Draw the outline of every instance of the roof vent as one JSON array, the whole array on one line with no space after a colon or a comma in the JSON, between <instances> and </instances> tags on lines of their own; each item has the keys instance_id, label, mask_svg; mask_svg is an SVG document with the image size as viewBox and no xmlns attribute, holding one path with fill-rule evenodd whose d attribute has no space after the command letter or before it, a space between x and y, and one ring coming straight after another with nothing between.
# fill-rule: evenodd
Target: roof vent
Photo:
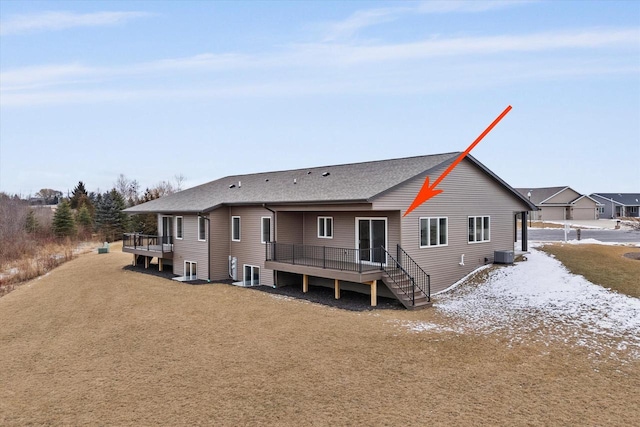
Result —
<instances>
[{"instance_id":1,"label":"roof vent","mask_svg":"<svg viewBox=\"0 0 640 427\"><path fill-rule=\"evenodd\" d=\"M238 188L241 188L241 181L238 181Z\"/></svg>"},{"instance_id":2,"label":"roof vent","mask_svg":"<svg viewBox=\"0 0 640 427\"><path fill-rule=\"evenodd\" d=\"M326 177L330 175L330 172L325 172L321 174L323 175L321 176Z\"/></svg>"},{"instance_id":3,"label":"roof vent","mask_svg":"<svg viewBox=\"0 0 640 427\"><path fill-rule=\"evenodd\" d=\"M313 172L309 171L308 170L307 175L309 175Z\"/></svg>"},{"instance_id":4,"label":"roof vent","mask_svg":"<svg viewBox=\"0 0 640 427\"><path fill-rule=\"evenodd\" d=\"M231 189L236 187L236 185L234 184L230 184L232 185L229 185L230 190Z\"/></svg>"},{"instance_id":5,"label":"roof vent","mask_svg":"<svg viewBox=\"0 0 640 427\"><path fill-rule=\"evenodd\" d=\"M297 184L297 179L294 178L293 183L293 184Z\"/></svg>"},{"instance_id":6,"label":"roof vent","mask_svg":"<svg viewBox=\"0 0 640 427\"><path fill-rule=\"evenodd\" d=\"M269 179L267 178L266 177L265 182L269 182Z\"/></svg>"}]
</instances>

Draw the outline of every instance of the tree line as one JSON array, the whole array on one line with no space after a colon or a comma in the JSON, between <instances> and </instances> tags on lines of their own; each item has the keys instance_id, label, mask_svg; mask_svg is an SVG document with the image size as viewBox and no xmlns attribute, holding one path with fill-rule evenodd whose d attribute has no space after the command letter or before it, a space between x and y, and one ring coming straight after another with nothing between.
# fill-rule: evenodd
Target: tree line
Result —
<instances>
[{"instance_id":1,"label":"tree line","mask_svg":"<svg viewBox=\"0 0 640 427\"><path fill-rule=\"evenodd\" d=\"M0 264L17 254L29 252L28 248L35 246L38 241L63 238L82 239L93 237L109 242L120 239L124 232L140 232L146 234L157 234L157 217L152 214L128 216L124 211L126 208L165 196L181 190L185 179L182 175L177 175L172 181L162 181L153 187L141 191L139 183L120 174L111 190L105 192L95 191L88 191L84 182L80 180L71 193L65 198L60 191L49 189L41 189L34 198L25 198L0 192ZM55 212L50 208L39 205L55 205Z\"/></svg>"}]
</instances>

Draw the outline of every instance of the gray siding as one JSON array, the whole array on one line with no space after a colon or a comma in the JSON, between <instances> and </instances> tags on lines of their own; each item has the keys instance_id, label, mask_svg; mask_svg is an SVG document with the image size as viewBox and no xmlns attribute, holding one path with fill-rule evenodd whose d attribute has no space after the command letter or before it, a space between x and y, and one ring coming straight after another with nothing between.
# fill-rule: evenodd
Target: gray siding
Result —
<instances>
[{"instance_id":1,"label":"gray siding","mask_svg":"<svg viewBox=\"0 0 640 427\"><path fill-rule=\"evenodd\" d=\"M345 248L356 248L356 218L387 218L387 237L388 247L394 247L400 240L400 215L399 211L365 211L351 212L329 211L322 211L318 212L304 212L304 244L309 245L334 247ZM333 238L319 238L317 232L317 217L333 217Z\"/></svg>"},{"instance_id":2,"label":"gray siding","mask_svg":"<svg viewBox=\"0 0 640 427\"><path fill-rule=\"evenodd\" d=\"M486 262L485 258L493 258L494 250L514 250L514 237L515 213L529 210L526 205L468 161L464 159L443 181L438 187L444 191L401 219L401 245L431 277L432 292L440 292ZM413 200L422 186L425 178L418 178L381 196L373 201L373 208L382 210L401 207L403 213ZM448 217L448 246L420 248L420 217ZM468 216L490 216L491 226L490 242L468 243ZM445 168L431 174L431 183L435 180ZM464 265L460 265L462 255L464 255Z\"/></svg>"},{"instance_id":3,"label":"gray siding","mask_svg":"<svg viewBox=\"0 0 640 427\"><path fill-rule=\"evenodd\" d=\"M228 257L230 254L230 223L229 208L223 207L213 211L209 214L211 227L210 234L211 262L211 280L225 280L229 278L228 263Z\"/></svg>"},{"instance_id":4,"label":"gray siding","mask_svg":"<svg viewBox=\"0 0 640 427\"><path fill-rule=\"evenodd\" d=\"M278 242L288 244L303 244L303 213L299 212L286 212L278 211L276 215L276 221L275 240Z\"/></svg>"},{"instance_id":5,"label":"gray siding","mask_svg":"<svg viewBox=\"0 0 640 427\"><path fill-rule=\"evenodd\" d=\"M209 276L207 241L198 241L198 217L195 215L176 215L183 216L183 239L176 239L174 231L174 246L173 269L174 274L180 275L184 275L184 261L197 262L197 278L206 280ZM175 216L174 218L174 229L175 227Z\"/></svg>"},{"instance_id":6,"label":"gray siding","mask_svg":"<svg viewBox=\"0 0 640 427\"><path fill-rule=\"evenodd\" d=\"M229 231L227 238L229 242L230 255L238 258L238 280L242 282L244 265L251 265L260 267L260 285L273 286L273 271L264 268L266 250L265 245L261 243L261 218L267 216L272 217L272 228L274 222L273 217L273 213L262 207L231 207L229 210L228 223L229 221ZM241 216L241 239L239 242L231 241L231 216Z\"/></svg>"}]
</instances>

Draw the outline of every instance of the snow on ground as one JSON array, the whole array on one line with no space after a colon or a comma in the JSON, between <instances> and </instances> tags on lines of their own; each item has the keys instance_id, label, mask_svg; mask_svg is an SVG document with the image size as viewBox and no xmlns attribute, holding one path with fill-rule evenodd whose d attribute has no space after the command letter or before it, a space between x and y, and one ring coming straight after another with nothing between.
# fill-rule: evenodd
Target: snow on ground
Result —
<instances>
[{"instance_id":1,"label":"snow on ground","mask_svg":"<svg viewBox=\"0 0 640 427\"><path fill-rule=\"evenodd\" d=\"M423 322L404 323L404 326L413 331L451 331L461 333L504 334L512 343L538 341L548 344L559 342L586 347L594 357L610 357L622 359L640 359L640 299L617 293L587 281L584 277L570 273L559 261L539 250L532 249L525 261L490 271L485 283L460 287L435 299L434 307L454 320L447 325Z\"/></svg>"}]
</instances>

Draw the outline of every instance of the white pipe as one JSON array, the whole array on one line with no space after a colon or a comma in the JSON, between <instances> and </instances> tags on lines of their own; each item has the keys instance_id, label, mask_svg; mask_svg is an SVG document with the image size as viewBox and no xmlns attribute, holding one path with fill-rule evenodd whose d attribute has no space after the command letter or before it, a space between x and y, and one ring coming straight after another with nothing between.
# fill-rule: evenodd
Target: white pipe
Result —
<instances>
[{"instance_id":1,"label":"white pipe","mask_svg":"<svg viewBox=\"0 0 640 427\"><path fill-rule=\"evenodd\" d=\"M464 266L465 265L464 262L464 256L466 255L462 254L461 257L461 261L459 263L460 266Z\"/></svg>"}]
</instances>

